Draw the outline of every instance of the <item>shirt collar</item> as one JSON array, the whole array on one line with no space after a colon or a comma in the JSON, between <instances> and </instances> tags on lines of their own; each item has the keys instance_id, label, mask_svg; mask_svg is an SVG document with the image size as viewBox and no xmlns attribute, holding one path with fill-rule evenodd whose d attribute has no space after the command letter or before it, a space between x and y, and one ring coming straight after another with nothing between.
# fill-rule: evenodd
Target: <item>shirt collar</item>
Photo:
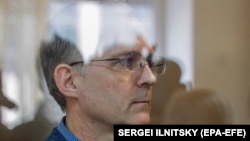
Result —
<instances>
[{"instance_id":1,"label":"shirt collar","mask_svg":"<svg viewBox=\"0 0 250 141\"><path fill-rule=\"evenodd\" d=\"M58 131L63 135L66 140L71 141L81 141L79 139L72 134L66 126L66 122L65 121L66 117L63 117L57 128Z\"/></svg>"}]
</instances>

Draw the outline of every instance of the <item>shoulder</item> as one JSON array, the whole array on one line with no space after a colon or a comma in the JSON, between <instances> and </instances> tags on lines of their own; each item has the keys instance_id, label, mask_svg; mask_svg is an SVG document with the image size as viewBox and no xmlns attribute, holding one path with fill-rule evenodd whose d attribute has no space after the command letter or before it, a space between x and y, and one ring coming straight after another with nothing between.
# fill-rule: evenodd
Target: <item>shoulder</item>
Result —
<instances>
[{"instance_id":1,"label":"shoulder","mask_svg":"<svg viewBox=\"0 0 250 141\"><path fill-rule=\"evenodd\" d=\"M47 138L45 141L67 141L64 137L57 129L58 128L54 128L51 133Z\"/></svg>"}]
</instances>

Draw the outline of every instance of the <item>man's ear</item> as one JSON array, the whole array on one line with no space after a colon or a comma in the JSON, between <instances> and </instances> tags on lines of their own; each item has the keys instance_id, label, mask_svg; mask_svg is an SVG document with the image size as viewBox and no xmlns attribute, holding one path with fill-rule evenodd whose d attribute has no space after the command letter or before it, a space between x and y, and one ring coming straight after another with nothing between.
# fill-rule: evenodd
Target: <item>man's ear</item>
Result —
<instances>
[{"instance_id":1,"label":"man's ear","mask_svg":"<svg viewBox=\"0 0 250 141\"><path fill-rule=\"evenodd\" d=\"M72 97L77 97L77 95L76 90L77 92L76 85L74 83L73 78L75 77L73 77L76 73L74 69L73 68L66 64L59 64L55 69L53 75L56 85L61 93L65 96Z\"/></svg>"}]
</instances>

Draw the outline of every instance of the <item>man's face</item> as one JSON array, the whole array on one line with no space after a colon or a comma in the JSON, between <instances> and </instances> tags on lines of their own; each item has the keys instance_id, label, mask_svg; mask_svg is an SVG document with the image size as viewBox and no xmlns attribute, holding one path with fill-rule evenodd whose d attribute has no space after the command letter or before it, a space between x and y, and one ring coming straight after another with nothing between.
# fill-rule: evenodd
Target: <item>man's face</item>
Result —
<instances>
[{"instance_id":1,"label":"man's face","mask_svg":"<svg viewBox=\"0 0 250 141\"><path fill-rule=\"evenodd\" d=\"M92 122L100 122L108 124L144 124L149 123L150 119L151 100L152 94L152 86L156 81L156 77L151 71L148 65L146 65L139 70L131 72L125 69L121 62L115 61L95 61L88 64L85 76L80 77L77 84L79 89L78 94L79 95L80 115L86 117L92 120ZM144 50L147 50L149 54L152 54L153 52L152 48L147 45L141 38L138 38L136 45L133 47L123 47L121 46L113 48L105 52L102 57L96 59L118 58L122 58L124 53L132 52L136 52L140 53ZM117 56L118 53L121 56Z\"/></svg>"}]
</instances>

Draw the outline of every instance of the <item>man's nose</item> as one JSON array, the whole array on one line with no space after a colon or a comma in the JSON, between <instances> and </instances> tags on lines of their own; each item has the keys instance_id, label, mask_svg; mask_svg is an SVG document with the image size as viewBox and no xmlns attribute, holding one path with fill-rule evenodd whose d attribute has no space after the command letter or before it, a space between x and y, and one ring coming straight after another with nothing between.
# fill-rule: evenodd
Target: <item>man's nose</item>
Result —
<instances>
[{"instance_id":1,"label":"man's nose","mask_svg":"<svg viewBox=\"0 0 250 141\"><path fill-rule=\"evenodd\" d=\"M152 72L148 64L146 63L145 65L144 63L144 67L140 69L144 69L142 71L142 73L139 80L138 81L138 86L150 86L154 85L157 81L156 75Z\"/></svg>"}]
</instances>

